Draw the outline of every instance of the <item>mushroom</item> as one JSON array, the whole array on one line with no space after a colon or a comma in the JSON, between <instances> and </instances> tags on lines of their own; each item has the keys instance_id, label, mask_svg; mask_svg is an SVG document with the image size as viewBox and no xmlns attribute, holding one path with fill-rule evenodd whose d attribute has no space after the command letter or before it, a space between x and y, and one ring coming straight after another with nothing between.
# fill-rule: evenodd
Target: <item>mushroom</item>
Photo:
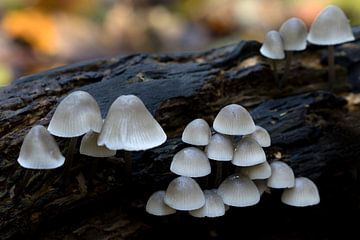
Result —
<instances>
[{"instance_id":1,"label":"mushroom","mask_svg":"<svg viewBox=\"0 0 360 240\"><path fill-rule=\"evenodd\" d=\"M173 214L177 211L164 203L165 191L157 191L152 194L148 200L146 206L146 212L148 212L150 214L158 216L163 216Z\"/></svg>"},{"instance_id":2,"label":"mushroom","mask_svg":"<svg viewBox=\"0 0 360 240\"><path fill-rule=\"evenodd\" d=\"M101 146L97 145L97 141L98 139L99 133L94 132L90 131L82 137L79 153L81 154L93 157L108 157L115 156L116 152L115 150L111 150L105 147L106 146Z\"/></svg>"},{"instance_id":3,"label":"mushroom","mask_svg":"<svg viewBox=\"0 0 360 240\"><path fill-rule=\"evenodd\" d=\"M246 137L249 137L253 139L260 144L261 147L269 147L271 144L271 139L270 135L267 130L263 128L260 126L256 126L256 130L251 134L250 135L246 135Z\"/></svg>"},{"instance_id":4,"label":"mushroom","mask_svg":"<svg viewBox=\"0 0 360 240\"><path fill-rule=\"evenodd\" d=\"M284 49L282 38L279 32L274 30L273 30L271 31L270 31L266 34L265 39L260 49L260 53L264 56L270 59L272 59L273 71L275 78L275 79L279 86L280 89L281 85L278 79L277 68L275 59L276 60L280 60L285 58Z\"/></svg>"},{"instance_id":5,"label":"mushroom","mask_svg":"<svg viewBox=\"0 0 360 240\"><path fill-rule=\"evenodd\" d=\"M247 176L251 179L253 180L258 179L266 179L270 177L271 175L271 168L267 161L264 162L253 166L245 167L239 169L239 173L240 173Z\"/></svg>"},{"instance_id":6,"label":"mushroom","mask_svg":"<svg viewBox=\"0 0 360 240\"><path fill-rule=\"evenodd\" d=\"M355 39L348 19L342 10L338 7L333 5L329 5L324 9L320 12L312 24L308 35L307 40L311 43L317 45L328 45L328 69L330 85L332 86L335 82L334 54L334 45L352 41Z\"/></svg>"},{"instance_id":7,"label":"mushroom","mask_svg":"<svg viewBox=\"0 0 360 240\"><path fill-rule=\"evenodd\" d=\"M286 163L279 161L275 161L270 164L272 174L271 174L270 178L268 178L267 182L267 186L273 188L292 188L295 184L295 179L293 171Z\"/></svg>"},{"instance_id":8,"label":"mushroom","mask_svg":"<svg viewBox=\"0 0 360 240\"><path fill-rule=\"evenodd\" d=\"M141 99L134 95L122 95L113 102L109 110L97 142L99 146L105 145L108 149L115 150L125 150L125 161L128 175L131 175L132 164L131 161L131 157L128 151L137 151L151 149L164 143L167 137L160 125L154 118L141 100Z\"/></svg>"},{"instance_id":9,"label":"mushroom","mask_svg":"<svg viewBox=\"0 0 360 240\"><path fill-rule=\"evenodd\" d=\"M194 147L188 147L181 150L175 154L171 163L170 170L174 173L182 176L193 177L201 177L210 174L211 168L209 160L204 152Z\"/></svg>"},{"instance_id":10,"label":"mushroom","mask_svg":"<svg viewBox=\"0 0 360 240\"><path fill-rule=\"evenodd\" d=\"M293 51L301 51L306 48L307 30L305 23L299 18L293 17L284 22L280 27L279 32L282 38L283 42L283 46L286 53L286 60L284 72L283 76L280 82L280 87L285 83L290 68L293 55Z\"/></svg>"},{"instance_id":11,"label":"mushroom","mask_svg":"<svg viewBox=\"0 0 360 240\"><path fill-rule=\"evenodd\" d=\"M238 143L235 149L234 156L231 163L237 166L251 166L256 165L262 163L266 161L266 156L264 151L260 145L253 139L248 137L243 137Z\"/></svg>"},{"instance_id":12,"label":"mushroom","mask_svg":"<svg viewBox=\"0 0 360 240\"><path fill-rule=\"evenodd\" d=\"M234 174L225 179L220 185L217 192L222 198L225 204L230 206L241 207L245 207L254 205L258 203L260 199L260 194L255 184L251 179L246 176L239 174Z\"/></svg>"},{"instance_id":13,"label":"mushroom","mask_svg":"<svg viewBox=\"0 0 360 240\"><path fill-rule=\"evenodd\" d=\"M208 124L205 120L201 119L196 119L192 121L185 127L185 128L182 135L182 141L189 144L197 146L204 146L208 145L211 136L211 132L210 128Z\"/></svg>"},{"instance_id":14,"label":"mushroom","mask_svg":"<svg viewBox=\"0 0 360 240\"><path fill-rule=\"evenodd\" d=\"M192 216L200 218L204 217L208 217L211 218L223 216L225 213L225 206L223 201L221 197L218 195L216 190L206 190L204 191L205 201L205 205L202 207L198 209L190 211L189 214Z\"/></svg>"},{"instance_id":15,"label":"mushroom","mask_svg":"<svg viewBox=\"0 0 360 240\"><path fill-rule=\"evenodd\" d=\"M65 158L61 153L57 144L54 138L50 134L44 126L39 125L35 125L27 134L24 139L23 143L21 147L19 156L17 160L20 165L25 168L32 169L54 169L59 167L64 164Z\"/></svg>"},{"instance_id":16,"label":"mushroom","mask_svg":"<svg viewBox=\"0 0 360 240\"><path fill-rule=\"evenodd\" d=\"M293 188L285 189L284 190L281 197L281 201L286 204L292 206L298 207L302 207L314 205L318 204L320 202L320 198L318 190L316 186L310 179L303 177L299 177L295 179L295 185Z\"/></svg>"},{"instance_id":17,"label":"mushroom","mask_svg":"<svg viewBox=\"0 0 360 240\"><path fill-rule=\"evenodd\" d=\"M205 197L203 192L197 182L193 179L189 177L181 176L171 181L166 191L164 199L165 204L166 204L172 208L177 210L181 210L188 211L198 209L205 205Z\"/></svg>"},{"instance_id":18,"label":"mushroom","mask_svg":"<svg viewBox=\"0 0 360 240\"><path fill-rule=\"evenodd\" d=\"M230 138L221 134L215 133L211 138L209 143L205 148L205 152L207 155L209 159L217 161L216 162L216 168L215 185L217 186L220 182L222 178L222 162L227 161L231 161L233 157L234 149L233 144Z\"/></svg>"},{"instance_id":19,"label":"mushroom","mask_svg":"<svg viewBox=\"0 0 360 240\"><path fill-rule=\"evenodd\" d=\"M231 104L222 108L217 115L214 120L213 125L214 130L220 133L228 135L243 135L250 134L255 131L255 125L253 120L249 112L245 108L240 105L236 104Z\"/></svg>"},{"instance_id":20,"label":"mushroom","mask_svg":"<svg viewBox=\"0 0 360 240\"><path fill-rule=\"evenodd\" d=\"M260 194L261 197L264 192L269 193L270 193L270 190L267 185L265 180L262 179L258 180L254 180L254 182Z\"/></svg>"}]
</instances>

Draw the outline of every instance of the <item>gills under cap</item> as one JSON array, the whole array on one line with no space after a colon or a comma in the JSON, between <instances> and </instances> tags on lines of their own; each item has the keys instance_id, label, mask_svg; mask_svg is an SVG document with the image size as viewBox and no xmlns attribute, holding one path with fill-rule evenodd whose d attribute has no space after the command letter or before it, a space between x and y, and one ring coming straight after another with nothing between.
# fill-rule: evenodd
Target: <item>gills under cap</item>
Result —
<instances>
[{"instance_id":1,"label":"gills under cap","mask_svg":"<svg viewBox=\"0 0 360 240\"><path fill-rule=\"evenodd\" d=\"M281 26L279 30L279 32L282 38L283 42L284 50L287 51L300 51L305 49L306 47L307 33L307 29L305 24L301 19L294 17L293 17L284 22Z\"/></svg>"},{"instance_id":2,"label":"gills under cap","mask_svg":"<svg viewBox=\"0 0 360 240\"><path fill-rule=\"evenodd\" d=\"M284 189L281 199L282 202L288 205L299 207L302 207L314 205L318 204L320 202L320 198L318 190L316 186L310 179L303 177L299 177L295 179L295 184L294 188Z\"/></svg>"},{"instance_id":3,"label":"gills under cap","mask_svg":"<svg viewBox=\"0 0 360 240\"><path fill-rule=\"evenodd\" d=\"M103 121L101 115L100 109L95 99L88 93L84 91L75 91L70 94L61 101L57 107L51 120L48 127L48 131L53 135L60 137L71 138L80 136L90 131L91 130L95 132L100 132L102 125Z\"/></svg>"},{"instance_id":4,"label":"gills under cap","mask_svg":"<svg viewBox=\"0 0 360 240\"><path fill-rule=\"evenodd\" d=\"M348 19L342 10L338 6L330 5L322 10L318 15L312 24L308 35L307 40L311 43L318 45L334 45L343 43L355 40L350 24Z\"/></svg>"},{"instance_id":5,"label":"gills under cap","mask_svg":"<svg viewBox=\"0 0 360 240\"><path fill-rule=\"evenodd\" d=\"M210 162L205 153L199 149L194 147L189 147L181 150L175 154L171 163L170 170L174 173L182 176L193 177L201 177L210 174L211 170Z\"/></svg>"},{"instance_id":6,"label":"gills under cap","mask_svg":"<svg viewBox=\"0 0 360 240\"><path fill-rule=\"evenodd\" d=\"M79 153L81 154L93 157L108 157L115 156L116 152L115 150L111 150L105 147L106 146L101 146L97 145L97 142L99 134L92 131L90 131L82 137Z\"/></svg>"},{"instance_id":7,"label":"gills under cap","mask_svg":"<svg viewBox=\"0 0 360 240\"><path fill-rule=\"evenodd\" d=\"M264 56L271 59L278 59L276 60L284 59L285 57L283 42L282 38L279 32L273 30L271 31L270 31L266 34L265 39L260 49L260 53Z\"/></svg>"},{"instance_id":8,"label":"gills under cap","mask_svg":"<svg viewBox=\"0 0 360 240\"><path fill-rule=\"evenodd\" d=\"M222 108L217 115L214 121L213 126L214 130L220 133L228 135L244 135L249 134L255 131L255 125L253 120L249 112L245 108L240 105L236 104L231 104Z\"/></svg>"},{"instance_id":9,"label":"gills under cap","mask_svg":"<svg viewBox=\"0 0 360 240\"><path fill-rule=\"evenodd\" d=\"M211 135L211 131L209 126L207 122L203 119L196 119L192 121L185 127L185 128L182 135L182 141L189 144L199 146L204 146L208 145Z\"/></svg>"},{"instance_id":10,"label":"gills under cap","mask_svg":"<svg viewBox=\"0 0 360 240\"><path fill-rule=\"evenodd\" d=\"M31 128L31 129L25 137L23 143L21 147L19 156L17 160L20 165L25 168L32 169L52 169L57 168L63 165L65 160L64 156L62 155L56 142L54 138L50 134L44 126L38 125Z\"/></svg>"},{"instance_id":11,"label":"gills under cap","mask_svg":"<svg viewBox=\"0 0 360 240\"><path fill-rule=\"evenodd\" d=\"M168 186L164 199L165 204L177 210L183 210L188 211L198 209L205 205L205 197L203 192L200 187L196 181L189 177L181 176L173 180L172 180Z\"/></svg>"},{"instance_id":12,"label":"gills under cap","mask_svg":"<svg viewBox=\"0 0 360 240\"><path fill-rule=\"evenodd\" d=\"M98 140L98 145L104 145L108 148L114 150L119 150L136 151L150 149L165 143L167 137L160 125L154 118L141 100L141 99L134 95L122 95L114 101L109 110L99 137Z\"/></svg>"},{"instance_id":13,"label":"gills under cap","mask_svg":"<svg viewBox=\"0 0 360 240\"><path fill-rule=\"evenodd\" d=\"M146 206L146 212L147 212L153 215L159 216L163 216L172 214L176 212L176 210L170 207L164 203L165 191L157 191L152 194L148 200Z\"/></svg>"}]
</instances>

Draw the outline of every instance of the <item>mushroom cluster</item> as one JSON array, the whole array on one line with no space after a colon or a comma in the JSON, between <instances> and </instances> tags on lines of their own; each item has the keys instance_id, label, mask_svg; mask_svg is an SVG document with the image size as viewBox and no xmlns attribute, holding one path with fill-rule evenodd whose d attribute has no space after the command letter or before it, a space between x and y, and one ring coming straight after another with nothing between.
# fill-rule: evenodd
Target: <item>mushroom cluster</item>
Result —
<instances>
[{"instance_id":1,"label":"mushroom cluster","mask_svg":"<svg viewBox=\"0 0 360 240\"><path fill-rule=\"evenodd\" d=\"M84 91L74 91L63 99L58 105L47 128L38 125L33 127L25 137L19 154L18 163L23 167L29 169L52 169L60 167L66 162L67 167L65 172L68 172L72 161L78 137L83 135L80 146L80 154L93 157L107 157L114 156L117 150L133 151L146 150L163 144L166 140L167 136L159 124L147 109L141 99L133 95L123 95L119 97L114 101L109 110L105 120L102 119L100 109L95 99L88 93ZM61 153L55 139L50 135L71 139L67 149L67 154L66 159ZM131 159L125 159L125 161L131 161Z\"/></svg>"},{"instance_id":2,"label":"mushroom cluster","mask_svg":"<svg viewBox=\"0 0 360 240\"><path fill-rule=\"evenodd\" d=\"M245 207L257 204L260 200L261 195L265 192L270 192L270 188L283 189L281 200L285 204L293 206L308 206L318 204L320 200L319 194L316 186L310 179L303 177L296 178L291 168L285 162L279 161L268 162L263 148L271 146L271 139L268 131L260 126L256 126L249 112L239 104L230 104L221 109L215 118L213 124L213 135L205 119L195 119L186 126L182 135L182 141L198 147L187 147L176 153L173 157L170 168L171 172L180 176L171 181L166 190L158 191L151 195L146 205L146 211L152 215L161 216L172 214L178 211L189 211L190 216L199 217L219 217L224 215L229 206L236 207ZM204 181L203 188L211 188L203 190L193 178L208 177L211 172L211 165L209 160L216 162L215 181L209 186L208 181ZM231 161L234 172L224 179L221 174L229 172L222 165ZM199 147L205 147L204 151ZM238 137L241 140L235 141Z\"/></svg>"},{"instance_id":3,"label":"mushroom cluster","mask_svg":"<svg viewBox=\"0 0 360 240\"><path fill-rule=\"evenodd\" d=\"M306 49L307 41L316 45L324 45L328 46L328 63L329 81L332 86L335 81L334 52L334 45L349 42L355 39L348 19L342 10L338 6L330 5L320 12L312 24L308 33L305 23L301 19L293 17L284 22L278 31L273 30L268 32L260 49L260 52L263 56L272 60L274 75L280 89L285 82L291 66L293 51L302 51ZM286 55L286 61L282 79L280 81L277 75L276 60L281 60L285 58Z\"/></svg>"}]
</instances>

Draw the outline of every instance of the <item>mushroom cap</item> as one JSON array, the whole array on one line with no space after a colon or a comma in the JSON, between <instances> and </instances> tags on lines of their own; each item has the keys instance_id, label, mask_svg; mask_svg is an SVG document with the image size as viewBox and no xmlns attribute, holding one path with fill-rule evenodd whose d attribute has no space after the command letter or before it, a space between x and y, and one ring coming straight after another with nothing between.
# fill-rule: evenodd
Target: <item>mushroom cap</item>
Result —
<instances>
[{"instance_id":1,"label":"mushroom cap","mask_svg":"<svg viewBox=\"0 0 360 240\"><path fill-rule=\"evenodd\" d=\"M283 40L283 44L285 52L286 51L300 51L305 49L306 47L307 33L307 29L305 24L301 19L294 17L293 17L284 22L281 26L279 30L279 32Z\"/></svg>"},{"instance_id":2,"label":"mushroom cap","mask_svg":"<svg viewBox=\"0 0 360 240\"><path fill-rule=\"evenodd\" d=\"M253 120L249 112L243 107L237 104L231 104L222 108L217 115L213 123L213 127L217 132L228 135L244 135L249 134L255 131L255 125Z\"/></svg>"},{"instance_id":3,"label":"mushroom cap","mask_svg":"<svg viewBox=\"0 0 360 240\"><path fill-rule=\"evenodd\" d=\"M237 166L253 166L262 163L266 161L266 156L264 151L262 148L254 139L246 137L243 137L238 143L235 149L234 156L231 163Z\"/></svg>"},{"instance_id":4,"label":"mushroom cap","mask_svg":"<svg viewBox=\"0 0 360 240\"><path fill-rule=\"evenodd\" d=\"M236 174L230 176L223 181L218 188L217 192L222 198L225 204L231 206L240 207L244 207L254 205L258 203L260 199L260 194L254 182L249 178L240 174Z\"/></svg>"},{"instance_id":5,"label":"mushroom cap","mask_svg":"<svg viewBox=\"0 0 360 240\"><path fill-rule=\"evenodd\" d=\"M307 40L311 43L318 45L334 45L343 43L355 40L350 24L348 19L342 10L338 6L330 5L321 11L311 25Z\"/></svg>"},{"instance_id":6,"label":"mushroom cap","mask_svg":"<svg viewBox=\"0 0 360 240\"><path fill-rule=\"evenodd\" d=\"M183 210L188 211L198 209L205 205L205 197L203 192L197 182L193 179L189 177L179 176L181 177L176 178L170 182L166 191L164 199L165 204L177 210Z\"/></svg>"},{"instance_id":7,"label":"mushroom cap","mask_svg":"<svg viewBox=\"0 0 360 240\"><path fill-rule=\"evenodd\" d=\"M183 132L182 137L182 141L189 144L199 146L204 146L208 145L211 136L211 132L210 128L208 124L205 120L199 118L192 121L186 126Z\"/></svg>"},{"instance_id":8,"label":"mushroom cap","mask_svg":"<svg viewBox=\"0 0 360 240\"><path fill-rule=\"evenodd\" d=\"M60 167L64 164L65 158L61 153L57 144L53 136L52 137L45 127L40 125L35 125L37 126L32 127L25 137L23 143L21 147L19 156L17 160L20 165L25 168L32 169L52 169Z\"/></svg>"},{"instance_id":9,"label":"mushroom cap","mask_svg":"<svg viewBox=\"0 0 360 240\"><path fill-rule=\"evenodd\" d=\"M281 201L286 204L289 205L298 207L302 207L314 205L318 204L320 202L320 198L319 193L317 187L310 179L303 177L299 177L295 179L295 185L293 188L285 189L284 190L281 197Z\"/></svg>"},{"instance_id":10,"label":"mushroom cap","mask_svg":"<svg viewBox=\"0 0 360 240\"><path fill-rule=\"evenodd\" d=\"M60 137L68 138L80 136L90 131L91 130L95 132L100 132L103 122L101 115L100 109L95 99L88 93L84 91L74 91L67 96L60 102L55 111L50 122L48 127L48 131L53 135Z\"/></svg>"},{"instance_id":11,"label":"mushroom cap","mask_svg":"<svg viewBox=\"0 0 360 240\"><path fill-rule=\"evenodd\" d=\"M134 95L122 95L113 102L109 110L100 134L98 140L98 145L103 145L112 150L119 150L123 149L129 151L135 151L151 149L164 143L167 137L160 125L154 118L141 100L141 99Z\"/></svg>"},{"instance_id":12,"label":"mushroom cap","mask_svg":"<svg viewBox=\"0 0 360 240\"><path fill-rule=\"evenodd\" d=\"M253 166L245 167L244 167L240 169L240 173L247 176L251 179L253 180L258 179L266 179L270 177L271 175L271 168L267 161L264 162Z\"/></svg>"},{"instance_id":13,"label":"mushroom cap","mask_svg":"<svg viewBox=\"0 0 360 240\"><path fill-rule=\"evenodd\" d=\"M260 49L260 53L264 56L270 59L276 59L280 60L285 58L284 48L282 39L280 33L274 30L273 30L271 31L270 31L266 34L265 39Z\"/></svg>"},{"instance_id":14,"label":"mushroom cap","mask_svg":"<svg viewBox=\"0 0 360 240\"><path fill-rule=\"evenodd\" d=\"M81 154L93 157L108 157L115 156L116 152L115 150L111 150L107 148L104 146L98 146L97 143L98 138L99 134L92 131L90 131L82 137L79 153Z\"/></svg>"},{"instance_id":15,"label":"mushroom cap","mask_svg":"<svg viewBox=\"0 0 360 240\"><path fill-rule=\"evenodd\" d=\"M261 147L269 147L271 144L271 139L270 135L267 130L263 128L260 126L256 126L256 130L252 133L250 135L246 135L246 137L249 137L253 139L260 144Z\"/></svg>"},{"instance_id":16,"label":"mushroom cap","mask_svg":"<svg viewBox=\"0 0 360 240\"><path fill-rule=\"evenodd\" d=\"M270 177L267 181L267 186L273 188L290 188L294 187L295 183L295 177L293 171L290 166L289 167L286 163L279 161L275 161L270 164L271 169L272 173Z\"/></svg>"},{"instance_id":17,"label":"mushroom cap","mask_svg":"<svg viewBox=\"0 0 360 240\"><path fill-rule=\"evenodd\" d=\"M225 213L225 206L221 196L219 196L215 190L206 190L204 191L205 201L205 205L202 207L198 209L190 211L189 214L192 216L200 218L205 217L209 217L211 218L223 216Z\"/></svg>"},{"instance_id":18,"label":"mushroom cap","mask_svg":"<svg viewBox=\"0 0 360 240\"><path fill-rule=\"evenodd\" d=\"M231 161L233 157L234 151L234 149L233 144L231 139L221 134L214 134L211 138L209 144L206 146L205 151L209 159L210 159L218 161Z\"/></svg>"},{"instance_id":19,"label":"mushroom cap","mask_svg":"<svg viewBox=\"0 0 360 240\"><path fill-rule=\"evenodd\" d=\"M172 214L176 212L176 210L170 207L164 203L165 191L157 191L152 194L148 200L146 206L146 212L147 212L153 215L159 216L163 216Z\"/></svg>"},{"instance_id":20,"label":"mushroom cap","mask_svg":"<svg viewBox=\"0 0 360 240\"><path fill-rule=\"evenodd\" d=\"M261 179L262 180L254 180L254 182L256 186L257 187L260 194L260 196L265 192L269 192L269 189L267 185L266 186L266 181Z\"/></svg>"},{"instance_id":21,"label":"mushroom cap","mask_svg":"<svg viewBox=\"0 0 360 240\"><path fill-rule=\"evenodd\" d=\"M182 176L193 177L200 177L205 176L211 173L211 169L210 162L205 153L199 149L194 147L188 147L181 150L175 154L171 163L170 170L174 173Z\"/></svg>"}]
</instances>

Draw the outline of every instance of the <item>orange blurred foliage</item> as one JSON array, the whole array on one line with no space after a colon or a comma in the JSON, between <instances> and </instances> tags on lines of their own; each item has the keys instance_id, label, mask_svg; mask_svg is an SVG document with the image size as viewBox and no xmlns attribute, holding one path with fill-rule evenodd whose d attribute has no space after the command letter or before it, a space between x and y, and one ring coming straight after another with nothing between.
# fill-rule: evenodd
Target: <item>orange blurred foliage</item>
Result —
<instances>
[{"instance_id":1,"label":"orange blurred foliage","mask_svg":"<svg viewBox=\"0 0 360 240\"><path fill-rule=\"evenodd\" d=\"M24 9L20 10L17 10L6 13L2 21L2 25L3 29L9 36L13 38L20 39L28 43L36 50L42 53L47 54L52 54L56 52L56 46L57 34L54 20L51 16L37 9Z\"/></svg>"}]
</instances>

